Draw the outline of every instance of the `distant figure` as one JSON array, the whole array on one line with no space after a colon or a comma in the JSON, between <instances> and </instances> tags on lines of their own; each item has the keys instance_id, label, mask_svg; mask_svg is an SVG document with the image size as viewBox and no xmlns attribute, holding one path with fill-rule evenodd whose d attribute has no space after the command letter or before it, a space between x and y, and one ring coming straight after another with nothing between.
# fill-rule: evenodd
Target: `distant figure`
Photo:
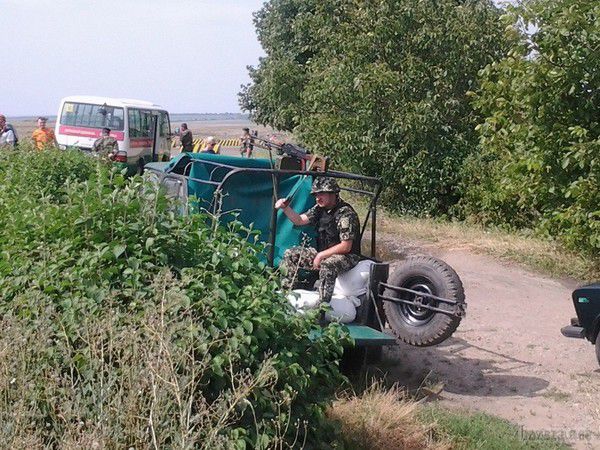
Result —
<instances>
[{"instance_id":1,"label":"distant figure","mask_svg":"<svg viewBox=\"0 0 600 450\"><path fill-rule=\"evenodd\" d=\"M217 143L216 139L212 136L211 136L206 139L205 148L200 152L202 153L217 154L219 151L219 146Z\"/></svg>"},{"instance_id":2,"label":"distant figure","mask_svg":"<svg viewBox=\"0 0 600 450\"><path fill-rule=\"evenodd\" d=\"M97 153L104 157L107 157L112 160L118 151L118 143L116 139L110 135L110 128L102 128L102 136L95 141L92 148L92 151Z\"/></svg>"},{"instance_id":3,"label":"distant figure","mask_svg":"<svg viewBox=\"0 0 600 450\"><path fill-rule=\"evenodd\" d=\"M56 145L56 140L54 132L50 129L46 127L47 118L43 117L39 117L37 122L38 124L38 128L32 132L32 138L35 145L38 150L42 150L46 147Z\"/></svg>"},{"instance_id":4,"label":"distant figure","mask_svg":"<svg viewBox=\"0 0 600 450\"><path fill-rule=\"evenodd\" d=\"M187 123L182 123L180 131L180 139L182 147L182 152L193 152L193 137L192 133L188 128Z\"/></svg>"},{"instance_id":5,"label":"distant figure","mask_svg":"<svg viewBox=\"0 0 600 450\"><path fill-rule=\"evenodd\" d=\"M17 141L15 133L11 126L6 123L6 117L0 113L0 147L14 147Z\"/></svg>"},{"instance_id":6,"label":"distant figure","mask_svg":"<svg viewBox=\"0 0 600 450\"><path fill-rule=\"evenodd\" d=\"M250 159L252 155L254 141L253 138L253 134L250 133L250 129L246 127L242 129L243 133L240 139L241 143L240 152L242 157L245 156Z\"/></svg>"}]
</instances>

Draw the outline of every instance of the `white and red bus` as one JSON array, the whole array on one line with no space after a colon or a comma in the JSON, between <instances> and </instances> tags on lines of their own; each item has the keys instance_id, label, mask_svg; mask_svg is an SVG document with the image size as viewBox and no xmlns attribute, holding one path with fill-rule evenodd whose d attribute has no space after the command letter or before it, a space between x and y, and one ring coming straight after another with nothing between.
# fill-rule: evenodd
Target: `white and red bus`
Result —
<instances>
[{"instance_id":1,"label":"white and red bus","mask_svg":"<svg viewBox=\"0 0 600 450\"><path fill-rule=\"evenodd\" d=\"M171 138L170 120L168 112L160 106L147 101L88 96L70 96L62 99L57 117L55 132L59 148L75 147L88 151L92 148L94 141L100 137L103 128L109 128L113 137L117 139L119 148L118 161L127 163L130 168L141 171L146 163L153 161L165 161L170 158Z\"/></svg>"}]
</instances>

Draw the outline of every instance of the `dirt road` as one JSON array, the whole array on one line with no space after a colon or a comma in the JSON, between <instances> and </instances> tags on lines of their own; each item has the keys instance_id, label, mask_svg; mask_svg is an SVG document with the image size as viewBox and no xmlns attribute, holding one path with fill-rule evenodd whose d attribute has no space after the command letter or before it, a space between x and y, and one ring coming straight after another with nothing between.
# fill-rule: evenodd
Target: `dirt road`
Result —
<instances>
[{"instance_id":1,"label":"dirt road","mask_svg":"<svg viewBox=\"0 0 600 450\"><path fill-rule=\"evenodd\" d=\"M522 426L527 437L529 431L564 437L577 448L600 448L600 373L593 346L587 341L564 338L559 329L568 324L575 311L569 297L577 282L553 280L518 267L461 249L438 249L425 245L399 242L391 237L382 235L378 246L387 248L389 259L408 253L427 253L443 259L457 271L464 283L468 305L467 315L454 336L438 347L416 348L401 344L386 351L382 367L389 381L399 381L415 390L427 378L426 383L444 383L440 401L447 407L483 411L507 419Z\"/></svg>"}]
</instances>

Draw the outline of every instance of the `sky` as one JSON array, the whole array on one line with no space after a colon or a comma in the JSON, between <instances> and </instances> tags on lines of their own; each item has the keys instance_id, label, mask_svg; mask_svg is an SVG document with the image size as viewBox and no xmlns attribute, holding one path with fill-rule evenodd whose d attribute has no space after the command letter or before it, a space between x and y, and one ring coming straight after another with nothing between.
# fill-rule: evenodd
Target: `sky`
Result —
<instances>
[{"instance_id":1,"label":"sky","mask_svg":"<svg viewBox=\"0 0 600 450\"><path fill-rule=\"evenodd\" d=\"M0 65L0 113L10 116L55 115L61 98L70 95L89 95L130 98L151 101L165 107L170 113L205 113L240 112L237 97L241 85L249 82L246 66L255 65L263 54L252 21L252 13L261 8L264 0L52 0L0 0L0 26L3 50Z\"/></svg>"}]
</instances>

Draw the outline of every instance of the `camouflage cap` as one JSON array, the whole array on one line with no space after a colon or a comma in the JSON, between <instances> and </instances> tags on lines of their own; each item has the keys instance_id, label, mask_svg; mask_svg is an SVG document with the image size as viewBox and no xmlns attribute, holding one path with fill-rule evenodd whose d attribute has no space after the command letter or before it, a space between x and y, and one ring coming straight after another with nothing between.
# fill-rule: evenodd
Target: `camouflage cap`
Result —
<instances>
[{"instance_id":1,"label":"camouflage cap","mask_svg":"<svg viewBox=\"0 0 600 450\"><path fill-rule=\"evenodd\" d=\"M336 180L332 178L324 177L319 177L314 180L312 185L311 194L324 193L340 193L340 188Z\"/></svg>"}]
</instances>

